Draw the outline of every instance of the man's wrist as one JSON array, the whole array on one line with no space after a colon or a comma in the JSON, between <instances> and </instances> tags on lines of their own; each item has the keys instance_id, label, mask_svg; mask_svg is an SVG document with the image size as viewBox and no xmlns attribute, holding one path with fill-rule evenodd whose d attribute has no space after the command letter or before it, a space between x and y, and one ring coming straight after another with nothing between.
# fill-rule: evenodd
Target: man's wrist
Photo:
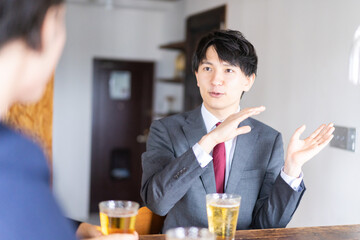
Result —
<instances>
[{"instance_id":1,"label":"man's wrist","mask_svg":"<svg viewBox=\"0 0 360 240\"><path fill-rule=\"evenodd\" d=\"M205 152L209 154L216 145L217 143L211 134L212 133L207 133L209 134L204 135L198 143L202 148Z\"/></svg>"},{"instance_id":2,"label":"man's wrist","mask_svg":"<svg viewBox=\"0 0 360 240\"><path fill-rule=\"evenodd\" d=\"M296 166L298 165L289 163L288 158L285 162L284 169L283 168L284 173L288 175L289 176L297 178L301 175L302 170L301 166Z\"/></svg>"},{"instance_id":3,"label":"man's wrist","mask_svg":"<svg viewBox=\"0 0 360 240\"><path fill-rule=\"evenodd\" d=\"M203 148L198 144L200 143L196 143L192 148L193 151L198 162L201 167L202 168L206 167L211 160L213 159L211 155L210 154L205 152Z\"/></svg>"}]
</instances>

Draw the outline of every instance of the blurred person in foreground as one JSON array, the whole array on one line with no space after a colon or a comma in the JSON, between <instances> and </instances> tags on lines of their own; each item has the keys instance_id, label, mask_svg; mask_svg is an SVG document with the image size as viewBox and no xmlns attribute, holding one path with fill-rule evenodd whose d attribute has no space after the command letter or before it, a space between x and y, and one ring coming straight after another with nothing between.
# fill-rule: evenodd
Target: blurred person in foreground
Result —
<instances>
[{"instance_id":1,"label":"blurred person in foreground","mask_svg":"<svg viewBox=\"0 0 360 240\"><path fill-rule=\"evenodd\" d=\"M305 190L303 181L302 166L322 150L332 140L334 128L332 124L322 125L303 141L299 138L305 129L304 125L297 129L291 139L284 158L282 136L278 131L251 117L259 114L265 110L264 106L240 109L240 101L244 92L249 92L255 80L258 61L254 46L239 32L231 30L218 30L208 34L200 40L193 58L193 67L203 104L191 111L154 121L151 126L146 151L142 156L143 175L142 180L141 195L147 207L159 215L166 216L163 231L173 227L188 226L208 227L205 196L210 193L239 194L242 198L236 229L271 228L285 227L291 219Z\"/></svg>"},{"instance_id":2,"label":"blurred person in foreground","mask_svg":"<svg viewBox=\"0 0 360 240\"><path fill-rule=\"evenodd\" d=\"M53 197L50 187L49 170L42 150L30 139L14 131L4 124L2 120L8 109L15 103L31 103L39 100L56 66L64 46L66 37L65 22L65 9L64 0L0 0L0 239L12 240L23 239L38 240L43 239L62 240L76 239L75 231L69 220L63 217L62 213ZM76 231L77 237L81 239L106 240L137 240L137 234L118 234L103 236L97 226L81 222Z\"/></svg>"}]
</instances>

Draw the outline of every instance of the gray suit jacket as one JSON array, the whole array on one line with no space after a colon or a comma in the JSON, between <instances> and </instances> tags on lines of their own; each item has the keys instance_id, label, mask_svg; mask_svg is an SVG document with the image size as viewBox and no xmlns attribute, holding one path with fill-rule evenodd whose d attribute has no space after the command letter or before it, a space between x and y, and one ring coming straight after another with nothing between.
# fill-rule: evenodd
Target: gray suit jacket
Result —
<instances>
[{"instance_id":1,"label":"gray suit jacket","mask_svg":"<svg viewBox=\"0 0 360 240\"><path fill-rule=\"evenodd\" d=\"M166 215L163 232L170 228L192 226L207 227L206 202L205 198L206 194L216 192L214 171L212 161L206 167L201 168L191 148L207 133L201 113L201 108L199 107L192 111L168 117L160 120L154 121L151 127L147 145L147 150L142 156L142 163L143 171L141 193L142 198L148 208L158 215ZM305 189L303 182L299 193L295 191L281 178L279 173L284 163L282 138L279 132L254 119L249 118L239 125L248 125L253 129L250 133L238 136L231 168L225 192L234 194L238 194L242 197L237 225L237 229L269 228L286 227L297 207Z\"/></svg>"}]
</instances>

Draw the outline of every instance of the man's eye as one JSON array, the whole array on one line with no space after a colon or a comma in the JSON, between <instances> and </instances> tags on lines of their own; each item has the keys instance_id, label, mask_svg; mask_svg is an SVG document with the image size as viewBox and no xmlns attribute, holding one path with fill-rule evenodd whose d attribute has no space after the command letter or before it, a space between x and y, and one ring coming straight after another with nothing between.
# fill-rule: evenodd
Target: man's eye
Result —
<instances>
[{"instance_id":1,"label":"man's eye","mask_svg":"<svg viewBox=\"0 0 360 240\"><path fill-rule=\"evenodd\" d=\"M235 71L232 69L226 69L227 74L228 73L231 73Z\"/></svg>"},{"instance_id":2,"label":"man's eye","mask_svg":"<svg viewBox=\"0 0 360 240\"><path fill-rule=\"evenodd\" d=\"M211 71L211 68L209 67L204 67L204 71Z\"/></svg>"}]
</instances>

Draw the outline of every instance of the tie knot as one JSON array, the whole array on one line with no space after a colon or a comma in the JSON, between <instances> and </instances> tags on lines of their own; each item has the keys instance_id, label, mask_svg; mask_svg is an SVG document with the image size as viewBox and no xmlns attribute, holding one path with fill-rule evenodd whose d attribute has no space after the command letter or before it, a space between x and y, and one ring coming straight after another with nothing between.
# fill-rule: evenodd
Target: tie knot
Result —
<instances>
[{"instance_id":1,"label":"tie knot","mask_svg":"<svg viewBox=\"0 0 360 240\"><path fill-rule=\"evenodd\" d=\"M222 122L218 122L217 124L216 122L216 127L220 125Z\"/></svg>"}]
</instances>

